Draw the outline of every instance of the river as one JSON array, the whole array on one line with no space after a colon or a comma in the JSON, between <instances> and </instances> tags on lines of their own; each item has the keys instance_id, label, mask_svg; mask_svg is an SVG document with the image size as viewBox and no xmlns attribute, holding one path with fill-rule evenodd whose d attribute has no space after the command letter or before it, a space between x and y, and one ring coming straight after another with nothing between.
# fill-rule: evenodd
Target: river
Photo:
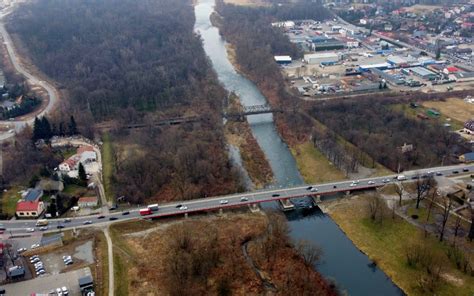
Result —
<instances>
[{"instance_id":1,"label":"river","mask_svg":"<svg viewBox=\"0 0 474 296\"><path fill-rule=\"evenodd\" d=\"M308 240L320 246L324 251L323 262L316 267L326 278L334 279L341 290L345 291L350 295L404 295L380 269L372 266L369 258L358 250L339 228L332 219L317 209L310 211L296 210L287 215L291 238L295 240L303 239ZM228 58L224 40L219 34L218 29L212 25L209 18L214 9L214 0L200 0L195 7L195 14L196 20L195 29L202 37L204 49L209 58L221 84L230 92L234 92L240 97L242 105L247 106L265 104L267 100L253 83L238 73L236 71ZM297 168L296 162L286 144L281 138L275 128L272 114L247 116L253 134L268 160L272 169L275 181L273 186L281 187L303 184L303 180ZM266 206L267 207L275 207L274 203Z\"/></svg>"}]
</instances>

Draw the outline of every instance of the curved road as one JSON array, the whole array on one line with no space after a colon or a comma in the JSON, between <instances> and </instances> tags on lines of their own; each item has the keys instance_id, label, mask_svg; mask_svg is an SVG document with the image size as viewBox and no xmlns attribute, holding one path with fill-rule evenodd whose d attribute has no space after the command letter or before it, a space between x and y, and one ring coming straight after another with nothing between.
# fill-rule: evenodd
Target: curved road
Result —
<instances>
[{"instance_id":1,"label":"curved road","mask_svg":"<svg viewBox=\"0 0 474 296\"><path fill-rule=\"evenodd\" d=\"M32 86L38 86L44 89L47 93L49 98L48 103L39 113L35 113L34 116L30 115L25 115L25 117L31 117L23 120L5 121L0 121L0 124L14 124L16 132L20 131L26 124L33 124L35 116L42 116L50 112L54 107L59 97L57 89L54 86L38 77L28 72L21 62L16 52L10 36L5 27L4 22L5 17L13 11L13 7L11 6L2 10L0 14L0 34L2 37L12 64L18 73L25 77L28 83ZM4 133L0 135L0 140L4 140L13 136L14 136L14 133Z\"/></svg>"}]
</instances>

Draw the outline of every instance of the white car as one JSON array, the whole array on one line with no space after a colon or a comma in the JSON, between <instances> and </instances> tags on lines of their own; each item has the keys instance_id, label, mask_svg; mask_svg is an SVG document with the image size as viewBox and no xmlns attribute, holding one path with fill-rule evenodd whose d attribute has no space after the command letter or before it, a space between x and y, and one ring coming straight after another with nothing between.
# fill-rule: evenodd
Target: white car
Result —
<instances>
[{"instance_id":1,"label":"white car","mask_svg":"<svg viewBox=\"0 0 474 296\"><path fill-rule=\"evenodd\" d=\"M26 231L29 232L33 232L36 230L33 228L27 228Z\"/></svg>"},{"instance_id":2,"label":"white car","mask_svg":"<svg viewBox=\"0 0 474 296\"><path fill-rule=\"evenodd\" d=\"M68 295L69 291L68 291L67 287L64 286L61 288L63 295Z\"/></svg>"},{"instance_id":3,"label":"white car","mask_svg":"<svg viewBox=\"0 0 474 296\"><path fill-rule=\"evenodd\" d=\"M31 249L34 249L40 247L40 244L36 243L36 244L31 245Z\"/></svg>"},{"instance_id":4,"label":"white car","mask_svg":"<svg viewBox=\"0 0 474 296\"><path fill-rule=\"evenodd\" d=\"M63 293L61 288L56 288L56 292L57 296L63 296Z\"/></svg>"},{"instance_id":5,"label":"white car","mask_svg":"<svg viewBox=\"0 0 474 296\"><path fill-rule=\"evenodd\" d=\"M357 184L356 183L352 183L348 186L353 187L357 186Z\"/></svg>"},{"instance_id":6,"label":"white car","mask_svg":"<svg viewBox=\"0 0 474 296\"><path fill-rule=\"evenodd\" d=\"M220 204L228 204L228 200L222 200L221 199Z\"/></svg>"},{"instance_id":7,"label":"white car","mask_svg":"<svg viewBox=\"0 0 474 296\"><path fill-rule=\"evenodd\" d=\"M181 210L186 210L189 208L186 206L182 206L178 208Z\"/></svg>"},{"instance_id":8,"label":"white car","mask_svg":"<svg viewBox=\"0 0 474 296\"><path fill-rule=\"evenodd\" d=\"M43 226L39 228L41 231L44 231L48 230L48 226Z\"/></svg>"},{"instance_id":9,"label":"white car","mask_svg":"<svg viewBox=\"0 0 474 296\"><path fill-rule=\"evenodd\" d=\"M314 187L309 190L312 192L317 192L318 190L318 189Z\"/></svg>"},{"instance_id":10,"label":"white car","mask_svg":"<svg viewBox=\"0 0 474 296\"><path fill-rule=\"evenodd\" d=\"M368 185L372 185L376 183L373 181L368 181Z\"/></svg>"}]
</instances>

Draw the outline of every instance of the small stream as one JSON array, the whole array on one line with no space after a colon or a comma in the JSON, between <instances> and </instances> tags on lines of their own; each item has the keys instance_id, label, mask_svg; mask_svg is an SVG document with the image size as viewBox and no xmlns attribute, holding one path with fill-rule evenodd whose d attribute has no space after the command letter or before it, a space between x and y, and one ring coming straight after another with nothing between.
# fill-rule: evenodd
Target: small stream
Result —
<instances>
[{"instance_id":1,"label":"small stream","mask_svg":"<svg viewBox=\"0 0 474 296\"><path fill-rule=\"evenodd\" d=\"M373 265L369 258L358 250L329 216L325 215L317 207L310 210L297 209L286 215L291 230L290 235L293 240L305 239L319 245L324 251L323 261L317 268L324 276L335 280L340 289L351 295L403 295L402 291L379 269ZM225 42L220 36L217 28L212 25L209 18L214 9L214 0L200 0L195 7L196 24L195 29L202 37L204 49L210 60L221 84L230 92L234 92L240 97L242 105L247 106L265 104L267 100L253 83L238 73L228 59ZM296 163L285 142L283 142L275 128L272 114L247 116L253 134L268 160L272 169L275 181L272 187L278 187L300 185L304 183L297 167ZM263 207L272 208L278 207L275 202L263 204Z\"/></svg>"}]
</instances>

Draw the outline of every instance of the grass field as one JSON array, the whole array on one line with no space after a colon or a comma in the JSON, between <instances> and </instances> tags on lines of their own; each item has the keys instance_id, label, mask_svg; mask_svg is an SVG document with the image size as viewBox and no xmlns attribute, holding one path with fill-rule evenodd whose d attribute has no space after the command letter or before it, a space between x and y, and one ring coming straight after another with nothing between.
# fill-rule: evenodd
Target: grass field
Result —
<instances>
[{"instance_id":1,"label":"grass field","mask_svg":"<svg viewBox=\"0 0 474 296\"><path fill-rule=\"evenodd\" d=\"M339 169L329 162L327 158L309 142L300 144L290 150L297 161L298 168L306 183L316 183L340 180L345 180L345 175Z\"/></svg>"},{"instance_id":2,"label":"grass field","mask_svg":"<svg viewBox=\"0 0 474 296\"><path fill-rule=\"evenodd\" d=\"M17 202L21 199L21 194L17 192L26 189L19 186L15 186L11 188L6 192L2 192L1 195L1 201L2 213L11 217L15 215Z\"/></svg>"},{"instance_id":3,"label":"grass field","mask_svg":"<svg viewBox=\"0 0 474 296\"><path fill-rule=\"evenodd\" d=\"M103 176L104 188L106 197L108 201L113 201L114 195L112 183L112 179L114 170L113 153L113 149L111 140L109 134L104 134L102 138L103 143L101 152L102 156Z\"/></svg>"},{"instance_id":4,"label":"grass field","mask_svg":"<svg viewBox=\"0 0 474 296\"><path fill-rule=\"evenodd\" d=\"M438 102L423 102L423 105L421 105L417 108L412 108L407 104L396 104L392 106L393 110L402 112L409 118L417 120L422 120L417 117L417 113L421 113L427 116L426 111L431 108L426 105L429 103L440 103ZM451 130L455 131L463 128L463 122L456 119L444 113L442 109L435 108L442 114L436 118L430 117L425 122L436 122L440 124L444 124L447 123L451 124ZM451 117L451 120L446 120Z\"/></svg>"},{"instance_id":5,"label":"grass field","mask_svg":"<svg viewBox=\"0 0 474 296\"><path fill-rule=\"evenodd\" d=\"M393 281L409 295L426 295L431 294L420 290L419 285L419 280L425 273L422 269L410 267L406 262L406 249L412 241L429 245L430 249L443 255L443 270L441 282L436 291L436 295L471 295L474 290L474 278L464 274L457 270L444 254L445 249L450 248L446 244L440 243L433 237L424 238L421 230L399 218L393 219L387 216L381 224L373 223L367 216L367 200L362 197L338 205L331 210L330 215L360 250L367 254Z\"/></svg>"},{"instance_id":6,"label":"grass field","mask_svg":"<svg viewBox=\"0 0 474 296\"><path fill-rule=\"evenodd\" d=\"M474 114L474 104L468 103L461 99L455 98L450 98L445 101L429 101L423 102L423 106L430 108L433 108L437 109L444 115L458 121L462 123L467 121L473 118Z\"/></svg>"}]
</instances>

